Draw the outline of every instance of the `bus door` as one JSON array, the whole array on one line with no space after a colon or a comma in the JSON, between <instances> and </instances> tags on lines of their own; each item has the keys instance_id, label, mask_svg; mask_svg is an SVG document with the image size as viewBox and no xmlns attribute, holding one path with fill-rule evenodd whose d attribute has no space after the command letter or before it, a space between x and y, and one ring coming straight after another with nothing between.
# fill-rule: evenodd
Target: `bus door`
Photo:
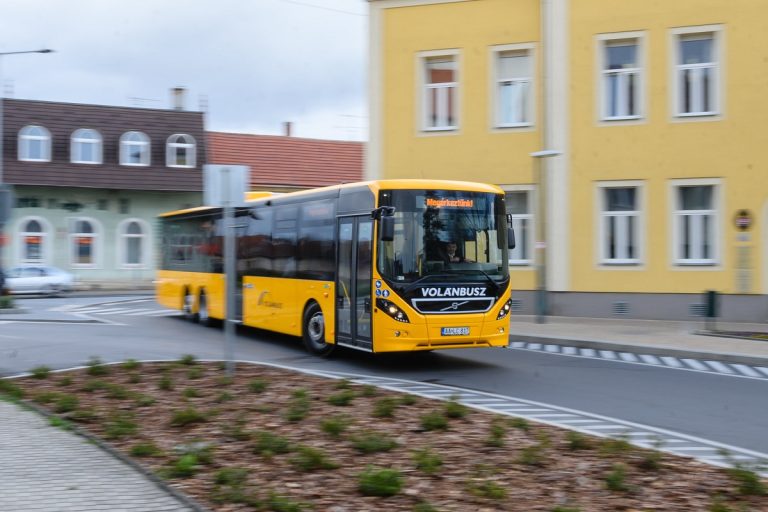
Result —
<instances>
[{"instance_id":1,"label":"bus door","mask_svg":"<svg viewBox=\"0 0 768 512\"><path fill-rule=\"evenodd\" d=\"M369 215L339 217L337 224L339 242L338 246L336 296L336 336L337 344L365 350L372 350L371 323L371 301L373 222Z\"/></svg>"}]
</instances>

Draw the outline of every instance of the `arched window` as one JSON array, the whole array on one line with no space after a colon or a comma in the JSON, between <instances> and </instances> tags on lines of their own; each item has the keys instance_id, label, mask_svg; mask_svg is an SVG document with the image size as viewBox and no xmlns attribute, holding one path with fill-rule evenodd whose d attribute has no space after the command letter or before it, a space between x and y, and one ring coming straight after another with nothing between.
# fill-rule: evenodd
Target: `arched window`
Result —
<instances>
[{"instance_id":1,"label":"arched window","mask_svg":"<svg viewBox=\"0 0 768 512\"><path fill-rule=\"evenodd\" d=\"M150 163L150 141L147 135L138 131L130 131L123 134L120 139L120 164L131 166L148 166Z\"/></svg>"},{"instance_id":2,"label":"arched window","mask_svg":"<svg viewBox=\"0 0 768 512\"><path fill-rule=\"evenodd\" d=\"M46 221L41 218L33 217L32 218L22 219L19 224L18 239L19 241L18 246L20 251L19 258L20 262L24 264L38 264L45 263L47 254L49 253L49 229Z\"/></svg>"},{"instance_id":3,"label":"arched window","mask_svg":"<svg viewBox=\"0 0 768 512\"><path fill-rule=\"evenodd\" d=\"M195 167L196 163L196 143L192 136L185 134L176 134L169 137L167 141L166 154L166 165L169 167L183 167L188 168Z\"/></svg>"},{"instance_id":4,"label":"arched window","mask_svg":"<svg viewBox=\"0 0 768 512\"><path fill-rule=\"evenodd\" d=\"M145 226L144 222L137 219L130 219L123 222L118 229L120 241L120 266L124 268L139 268L146 267L148 258L147 257L148 248L147 243L148 230Z\"/></svg>"},{"instance_id":5,"label":"arched window","mask_svg":"<svg viewBox=\"0 0 768 512\"><path fill-rule=\"evenodd\" d=\"M98 228L96 222L90 219L80 218L71 220L70 229L70 238L72 254L72 267L95 267L97 262L98 238Z\"/></svg>"},{"instance_id":6,"label":"arched window","mask_svg":"<svg viewBox=\"0 0 768 512\"><path fill-rule=\"evenodd\" d=\"M102 138L98 131L91 129L82 128L73 132L71 139L71 163L98 164L102 163Z\"/></svg>"},{"instance_id":7,"label":"arched window","mask_svg":"<svg viewBox=\"0 0 768 512\"><path fill-rule=\"evenodd\" d=\"M43 127L34 125L30 125L21 129L19 133L18 146L18 159L24 161L51 161L51 137L49 131Z\"/></svg>"}]
</instances>

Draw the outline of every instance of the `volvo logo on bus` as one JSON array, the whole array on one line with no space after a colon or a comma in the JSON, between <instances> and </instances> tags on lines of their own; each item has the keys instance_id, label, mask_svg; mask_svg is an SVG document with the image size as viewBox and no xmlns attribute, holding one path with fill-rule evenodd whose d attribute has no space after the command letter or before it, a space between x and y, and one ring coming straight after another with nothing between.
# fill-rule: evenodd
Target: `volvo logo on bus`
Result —
<instances>
[{"instance_id":1,"label":"volvo logo on bus","mask_svg":"<svg viewBox=\"0 0 768 512\"><path fill-rule=\"evenodd\" d=\"M487 293L487 288L483 287L468 287L464 286L462 287L425 287L421 288L422 297L444 298L445 297L484 297Z\"/></svg>"}]
</instances>

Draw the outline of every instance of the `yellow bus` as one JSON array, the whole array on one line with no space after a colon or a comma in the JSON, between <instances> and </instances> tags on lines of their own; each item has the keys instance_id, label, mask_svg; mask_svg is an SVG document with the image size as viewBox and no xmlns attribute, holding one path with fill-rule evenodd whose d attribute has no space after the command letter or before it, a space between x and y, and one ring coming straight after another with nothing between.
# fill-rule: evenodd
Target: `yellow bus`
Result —
<instances>
[{"instance_id":1,"label":"yellow bus","mask_svg":"<svg viewBox=\"0 0 768 512\"><path fill-rule=\"evenodd\" d=\"M376 353L478 347L507 346L511 288L508 267L508 248L514 247L514 236L505 210L503 190L493 185L455 181L423 180L377 180L282 194L258 193L235 209L236 277L234 320L248 326L301 337L309 352L327 356L337 345ZM225 318L224 234L221 208L201 207L161 214L161 262L157 277L156 297L160 304L183 311L189 319L206 324Z\"/></svg>"}]
</instances>

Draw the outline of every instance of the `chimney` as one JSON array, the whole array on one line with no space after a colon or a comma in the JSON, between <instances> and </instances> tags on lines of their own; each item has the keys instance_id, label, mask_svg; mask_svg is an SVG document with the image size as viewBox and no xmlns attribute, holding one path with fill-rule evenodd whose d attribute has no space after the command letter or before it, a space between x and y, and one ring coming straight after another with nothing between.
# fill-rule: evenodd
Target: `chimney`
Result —
<instances>
[{"instance_id":1,"label":"chimney","mask_svg":"<svg viewBox=\"0 0 768 512\"><path fill-rule=\"evenodd\" d=\"M185 99L186 89L183 87L175 87L171 89L172 107L175 110L185 110Z\"/></svg>"},{"instance_id":2,"label":"chimney","mask_svg":"<svg viewBox=\"0 0 768 512\"><path fill-rule=\"evenodd\" d=\"M287 138L292 136L292 122L288 121L289 122L284 122L284 134Z\"/></svg>"}]
</instances>

